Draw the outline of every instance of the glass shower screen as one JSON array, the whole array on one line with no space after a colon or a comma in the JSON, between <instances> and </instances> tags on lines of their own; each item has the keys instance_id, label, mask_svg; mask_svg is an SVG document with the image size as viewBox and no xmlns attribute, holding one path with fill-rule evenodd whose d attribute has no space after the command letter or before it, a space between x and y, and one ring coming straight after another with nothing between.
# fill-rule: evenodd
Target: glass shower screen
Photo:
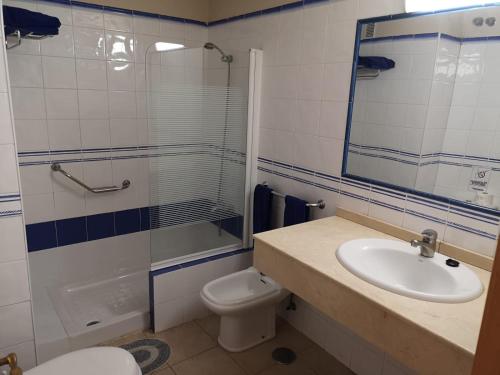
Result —
<instances>
[{"instance_id":1,"label":"glass shower screen","mask_svg":"<svg viewBox=\"0 0 500 375\"><path fill-rule=\"evenodd\" d=\"M246 140L247 134L247 86L248 68L238 67L231 55L226 55L213 44L207 43L206 47L161 51L150 47L146 57L146 69L150 162L150 206L151 250L152 264L188 259L202 253L241 248L245 213Z\"/></svg>"}]
</instances>

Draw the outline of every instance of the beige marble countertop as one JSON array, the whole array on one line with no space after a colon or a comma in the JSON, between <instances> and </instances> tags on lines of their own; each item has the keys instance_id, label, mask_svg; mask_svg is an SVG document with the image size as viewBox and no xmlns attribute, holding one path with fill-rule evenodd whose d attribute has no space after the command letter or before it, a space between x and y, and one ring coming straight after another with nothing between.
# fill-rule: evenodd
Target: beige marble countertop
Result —
<instances>
[{"instance_id":1,"label":"beige marble countertop","mask_svg":"<svg viewBox=\"0 0 500 375\"><path fill-rule=\"evenodd\" d=\"M350 240L362 238L377 238L398 239L339 217L331 217L303 224L279 229L255 235L256 243L255 247L256 251L255 257L259 259L257 267L261 264L265 269L266 259L274 250L280 255L286 255L312 271L316 271L344 287L376 304L385 313L396 315L398 319L404 320L435 335L472 356L475 352L486 298L486 292L491 273L473 266L469 266L479 277L485 287L483 294L478 298L470 302L455 304L428 302L410 298L387 291L366 282L351 273L340 264L336 257L336 249L343 243ZM280 269L274 265L267 269ZM259 246L262 250L259 254Z\"/></svg>"}]
</instances>

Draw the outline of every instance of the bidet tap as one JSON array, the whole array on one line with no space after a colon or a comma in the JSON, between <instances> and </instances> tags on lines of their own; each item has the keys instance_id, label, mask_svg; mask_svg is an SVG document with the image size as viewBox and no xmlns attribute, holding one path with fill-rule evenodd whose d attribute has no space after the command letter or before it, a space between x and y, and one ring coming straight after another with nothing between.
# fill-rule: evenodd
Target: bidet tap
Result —
<instances>
[{"instance_id":1,"label":"bidet tap","mask_svg":"<svg viewBox=\"0 0 500 375\"><path fill-rule=\"evenodd\" d=\"M412 247L420 247L420 255L427 258L433 258L436 251L437 245L437 237L438 235L436 231L431 229L427 229L422 232L422 240L412 240L410 243Z\"/></svg>"}]
</instances>

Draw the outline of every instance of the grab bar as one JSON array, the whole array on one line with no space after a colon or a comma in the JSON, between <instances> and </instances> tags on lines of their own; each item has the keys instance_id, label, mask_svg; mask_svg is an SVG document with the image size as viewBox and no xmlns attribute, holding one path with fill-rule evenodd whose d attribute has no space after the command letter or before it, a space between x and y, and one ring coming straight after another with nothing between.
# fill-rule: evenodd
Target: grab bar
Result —
<instances>
[{"instance_id":1,"label":"grab bar","mask_svg":"<svg viewBox=\"0 0 500 375\"><path fill-rule=\"evenodd\" d=\"M50 165L53 171L62 173L63 175L79 185L88 191L95 193L101 193L118 191L126 189L131 185L131 182L127 179L123 181L121 187L115 186L102 187L92 188L88 186L64 170L59 163L54 163Z\"/></svg>"}]
</instances>

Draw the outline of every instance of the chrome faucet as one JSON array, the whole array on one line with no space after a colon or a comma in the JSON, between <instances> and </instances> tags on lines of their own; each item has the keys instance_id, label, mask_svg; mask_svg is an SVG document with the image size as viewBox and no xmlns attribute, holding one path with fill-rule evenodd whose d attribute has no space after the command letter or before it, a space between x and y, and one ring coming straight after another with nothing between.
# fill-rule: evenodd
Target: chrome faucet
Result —
<instances>
[{"instance_id":1,"label":"chrome faucet","mask_svg":"<svg viewBox=\"0 0 500 375\"><path fill-rule=\"evenodd\" d=\"M436 231L431 229L427 229L422 232L422 241L416 240L412 240L410 243L412 247L420 247L420 255L427 258L433 258L436 251L437 245L437 237L438 235Z\"/></svg>"}]
</instances>

